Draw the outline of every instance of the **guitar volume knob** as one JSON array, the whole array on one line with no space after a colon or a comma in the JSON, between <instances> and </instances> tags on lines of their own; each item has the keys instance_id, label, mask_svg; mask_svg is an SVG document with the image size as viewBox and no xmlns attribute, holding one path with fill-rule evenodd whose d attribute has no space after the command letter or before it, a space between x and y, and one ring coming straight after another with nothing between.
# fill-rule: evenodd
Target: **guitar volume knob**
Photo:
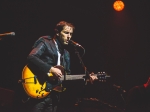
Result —
<instances>
[{"instance_id":1,"label":"guitar volume knob","mask_svg":"<svg viewBox=\"0 0 150 112\"><path fill-rule=\"evenodd\" d=\"M44 93L42 93L42 98L44 95Z\"/></svg>"},{"instance_id":2,"label":"guitar volume knob","mask_svg":"<svg viewBox=\"0 0 150 112\"><path fill-rule=\"evenodd\" d=\"M37 99L39 99L39 95L38 94Z\"/></svg>"}]
</instances>

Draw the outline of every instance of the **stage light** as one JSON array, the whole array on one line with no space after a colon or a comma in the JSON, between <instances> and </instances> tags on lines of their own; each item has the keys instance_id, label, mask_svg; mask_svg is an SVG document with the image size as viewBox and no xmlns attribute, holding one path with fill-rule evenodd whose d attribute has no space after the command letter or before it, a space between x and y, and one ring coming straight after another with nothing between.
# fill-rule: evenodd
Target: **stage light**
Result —
<instances>
[{"instance_id":1,"label":"stage light","mask_svg":"<svg viewBox=\"0 0 150 112\"><path fill-rule=\"evenodd\" d=\"M113 7L116 11L120 11L123 10L125 5L124 5L123 1L119 0L118 0L114 2Z\"/></svg>"}]
</instances>

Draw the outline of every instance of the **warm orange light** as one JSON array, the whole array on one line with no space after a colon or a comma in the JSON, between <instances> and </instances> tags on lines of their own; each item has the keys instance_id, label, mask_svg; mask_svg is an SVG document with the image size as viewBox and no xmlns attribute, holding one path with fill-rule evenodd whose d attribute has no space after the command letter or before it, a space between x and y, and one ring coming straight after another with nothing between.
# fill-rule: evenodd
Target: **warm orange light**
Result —
<instances>
[{"instance_id":1,"label":"warm orange light","mask_svg":"<svg viewBox=\"0 0 150 112\"><path fill-rule=\"evenodd\" d=\"M124 3L120 0L118 0L114 2L113 6L116 11L120 11L124 9Z\"/></svg>"}]
</instances>

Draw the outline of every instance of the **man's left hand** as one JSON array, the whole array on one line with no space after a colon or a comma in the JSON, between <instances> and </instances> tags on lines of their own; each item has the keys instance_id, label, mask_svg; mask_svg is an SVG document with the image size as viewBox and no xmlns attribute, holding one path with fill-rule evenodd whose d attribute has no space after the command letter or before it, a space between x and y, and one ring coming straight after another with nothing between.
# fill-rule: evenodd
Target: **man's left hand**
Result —
<instances>
[{"instance_id":1,"label":"man's left hand","mask_svg":"<svg viewBox=\"0 0 150 112\"><path fill-rule=\"evenodd\" d=\"M91 85L92 84L94 83L92 82L98 79L97 75L96 77L93 72L90 74L89 73Z\"/></svg>"}]
</instances>

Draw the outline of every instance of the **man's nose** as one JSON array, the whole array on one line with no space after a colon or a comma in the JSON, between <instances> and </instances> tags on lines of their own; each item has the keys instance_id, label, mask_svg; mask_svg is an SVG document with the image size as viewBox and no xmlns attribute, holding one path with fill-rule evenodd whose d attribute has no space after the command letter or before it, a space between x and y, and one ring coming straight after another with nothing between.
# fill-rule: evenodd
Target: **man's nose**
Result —
<instances>
[{"instance_id":1,"label":"man's nose","mask_svg":"<svg viewBox=\"0 0 150 112\"><path fill-rule=\"evenodd\" d=\"M71 34L68 34L68 39L70 39L71 38Z\"/></svg>"},{"instance_id":2,"label":"man's nose","mask_svg":"<svg viewBox=\"0 0 150 112\"><path fill-rule=\"evenodd\" d=\"M70 38L68 35L67 40L70 40L71 37Z\"/></svg>"}]
</instances>

